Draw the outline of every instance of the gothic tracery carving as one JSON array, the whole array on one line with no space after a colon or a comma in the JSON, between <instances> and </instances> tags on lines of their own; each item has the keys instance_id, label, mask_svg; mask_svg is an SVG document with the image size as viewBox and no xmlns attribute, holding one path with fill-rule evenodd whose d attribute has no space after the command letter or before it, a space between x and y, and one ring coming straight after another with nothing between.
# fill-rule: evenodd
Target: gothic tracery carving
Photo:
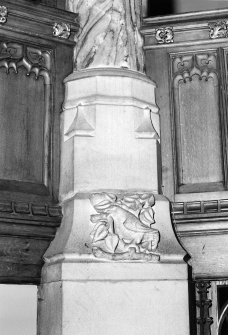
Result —
<instances>
[{"instance_id":1,"label":"gothic tracery carving","mask_svg":"<svg viewBox=\"0 0 228 335\"><path fill-rule=\"evenodd\" d=\"M217 74L216 69L217 65L216 54L214 53L202 53L198 54L194 54L178 55L174 56L172 64L174 79L174 86L176 87L181 79L185 82L187 79L191 79L193 75L198 75L201 80L203 78L207 80L208 77L213 77L217 82Z\"/></svg>"},{"instance_id":2,"label":"gothic tracery carving","mask_svg":"<svg viewBox=\"0 0 228 335\"><path fill-rule=\"evenodd\" d=\"M31 73L35 74L36 78L42 76L46 84L50 83L50 75L49 71L51 68L51 56L49 52L28 46L16 43L10 42L0 42L0 67L6 68L7 73L11 68L17 73L19 68L23 67L27 70L27 74L30 75Z\"/></svg>"},{"instance_id":3,"label":"gothic tracery carving","mask_svg":"<svg viewBox=\"0 0 228 335\"><path fill-rule=\"evenodd\" d=\"M158 261L160 257L156 251L159 241L159 231L151 227L155 223L154 216L154 212L153 208L155 201L153 194L144 193L140 194L133 193L120 196L108 193L96 193L91 196L90 201L98 214L92 214L90 220L95 225L90 235L92 240L92 251L95 257L100 257L112 260L133 260Z\"/></svg>"}]
</instances>

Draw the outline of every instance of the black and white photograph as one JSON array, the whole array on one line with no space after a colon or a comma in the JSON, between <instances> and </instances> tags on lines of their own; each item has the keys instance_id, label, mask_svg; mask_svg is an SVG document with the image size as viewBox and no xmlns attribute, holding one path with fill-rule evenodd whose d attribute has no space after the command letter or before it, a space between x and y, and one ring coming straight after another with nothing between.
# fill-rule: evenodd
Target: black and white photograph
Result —
<instances>
[{"instance_id":1,"label":"black and white photograph","mask_svg":"<svg viewBox=\"0 0 228 335\"><path fill-rule=\"evenodd\" d=\"M228 335L228 0L0 0L0 335Z\"/></svg>"}]
</instances>

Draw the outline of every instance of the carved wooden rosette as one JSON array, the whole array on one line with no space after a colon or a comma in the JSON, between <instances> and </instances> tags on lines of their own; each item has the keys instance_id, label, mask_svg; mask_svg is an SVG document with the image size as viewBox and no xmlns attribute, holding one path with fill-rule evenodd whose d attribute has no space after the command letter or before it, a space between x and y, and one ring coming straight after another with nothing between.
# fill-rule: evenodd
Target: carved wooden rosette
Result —
<instances>
[{"instance_id":1,"label":"carved wooden rosette","mask_svg":"<svg viewBox=\"0 0 228 335\"><path fill-rule=\"evenodd\" d=\"M0 6L0 24L2 24L6 23L7 19L8 11L6 6Z\"/></svg>"},{"instance_id":2,"label":"carved wooden rosette","mask_svg":"<svg viewBox=\"0 0 228 335\"><path fill-rule=\"evenodd\" d=\"M196 283L196 287L198 291L199 299L196 303L196 304L199 309L199 315L197 319L197 323L199 326L199 335L211 335L211 331L210 327L213 321L213 319L210 315L210 308L212 304L212 302L208 297L208 291L211 286L210 282L208 281L197 281Z\"/></svg>"},{"instance_id":3,"label":"carved wooden rosette","mask_svg":"<svg viewBox=\"0 0 228 335\"><path fill-rule=\"evenodd\" d=\"M173 43L174 41L174 35L173 28L171 27L162 27L155 30L155 37L158 44L166 44Z\"/></svg>"},{"instance_id":4,"label":"carved wooden rosette","mask_svg":"<svg viewBox=\"0 0 228 335\"><path fill-rule=\"evenodd\" d=\"M223 38L227 38L228 36L228 26L227 21L223 20L225 21L220 21L212 22L208 23L208 25L210 29L209 35L211 39Z\"/></svg>"},{"instance_id":5,"label":"carved wooden rosette","mask_svg":"<svg viewBox=\"0 0 228 335\"><path fill-rule=\"evenodd\" d=\"M65 39L68 39L71 33L70 26L69 24L61 22L62 23L55 23L53 27L53 36Z\"/></svg>"}]
</instances>

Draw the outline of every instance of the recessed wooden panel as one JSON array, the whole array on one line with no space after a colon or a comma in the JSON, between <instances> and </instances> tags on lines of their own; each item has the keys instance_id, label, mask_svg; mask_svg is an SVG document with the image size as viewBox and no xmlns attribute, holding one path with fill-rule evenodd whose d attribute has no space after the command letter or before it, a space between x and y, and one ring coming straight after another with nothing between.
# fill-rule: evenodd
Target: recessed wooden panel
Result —
<instances>
[{"instance_id":1,"label":"recessed wooden panel","mask_svg":"<svg viewBox=\"0 0 228 335\"><path fill-rule=\"evenodd\" d=\"M218 182L223 181L221 155L221 148L219 134L219 116L218 93L218 84L216 76L212 77L200 79L199 75L194 75L191 81L186 82L182 81L179 85L178 93L179 95L179 122L177 129L179 136L181 146L180 151L179 168L180 184L201 183Z\"/></svg>"},{"instance_id":2,"label":"recessed wooden panel","mask_svg":"<svg viewBox=\"0 0 228 335\"><path fill-rule=\"evenodd\" d=\"M8 11L6 22L1 24L0 35L0 261L0 283L26 283L39 284L44 260L43 255L53 239L62 219L61 209L58 205L60 140L60 115L64 98L63 81L73 70L73 62L74 34L78 29L79 25L76 21L77 15L60 9L65 7L65 1L59 0L2 0L1 5L6 6ZM72 32L67 40L53 35L53 26L54 22L63 22L70 26Z\"/></svg>"},{"instance_id":3,"label":"recessed wooden panel","mask_svg":"<svg viewBox=\"0 0 228 335\"><path fill-rule=\"evenodd\" d=\"M189 55L181 57L175 57L173 61L173 71L176 72L173 83L174 101L175 134L176 142L175 146L177 167L176 166L178 192L197 192L217 190L223 188L224 182L221 131L219 103L219 97L218 76L216 70L216 55L200 54L198 55Z\"/></svg>"},{"instance_id":4,"label":"recessed wooden panel","mask_svg":"<svg viewBox=\"0 0 228 335\"><path fill-rule=\"evenodd\" d=\"M51 142L52 132L51 124L52 120L51 103L51 68L52 64L50 51L37 48L19 43L0 41L0 48L0 150L0 190L4 191L30 193L41 195L48 195L52 186L50 181L52 174L52 167L50 161L52 150Z\"/></svg>"},{"instance_id":5,"label":"recessed wooden panel","mask_svg":"<svg viewBox=\"0 0 228 335\"><path fill-rule=\"evenodd\" d=\"M20 68L17 73L11 71L7 74L5 68L0 68L0 133L0 179L12 180L37 183L43 183L44 147L44 119L45 109L44 82L42 77L35 78L35 75L27 76L25 68Z\"/></svg>"}]
</instances>

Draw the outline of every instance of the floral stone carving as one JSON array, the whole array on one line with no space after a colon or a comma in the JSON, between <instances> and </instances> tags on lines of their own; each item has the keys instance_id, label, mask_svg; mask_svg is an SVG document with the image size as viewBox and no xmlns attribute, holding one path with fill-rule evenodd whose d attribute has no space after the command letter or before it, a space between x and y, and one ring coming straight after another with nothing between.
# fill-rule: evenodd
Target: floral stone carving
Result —
<instances>
[{"instance_id":1,"label":"floral stone carving","mask_svg":"<svg viewBox=\"0 0 228 335\"><path fill-rule=\"evenodd\" d=\"M144 193L142 194L132 194L116 195L108 193L97 193L92 195L90 201L98 214L91 215L90 220L95 225L90 235L92 240L92 251L95 257L100 257L112 260L132 260L155 261L159 261L160 257L156 251L159 241L159 231L151 227L155 223L154 216L154 212L153 208L155 201L153 194Z\"/></svg>"}]
</instances>

